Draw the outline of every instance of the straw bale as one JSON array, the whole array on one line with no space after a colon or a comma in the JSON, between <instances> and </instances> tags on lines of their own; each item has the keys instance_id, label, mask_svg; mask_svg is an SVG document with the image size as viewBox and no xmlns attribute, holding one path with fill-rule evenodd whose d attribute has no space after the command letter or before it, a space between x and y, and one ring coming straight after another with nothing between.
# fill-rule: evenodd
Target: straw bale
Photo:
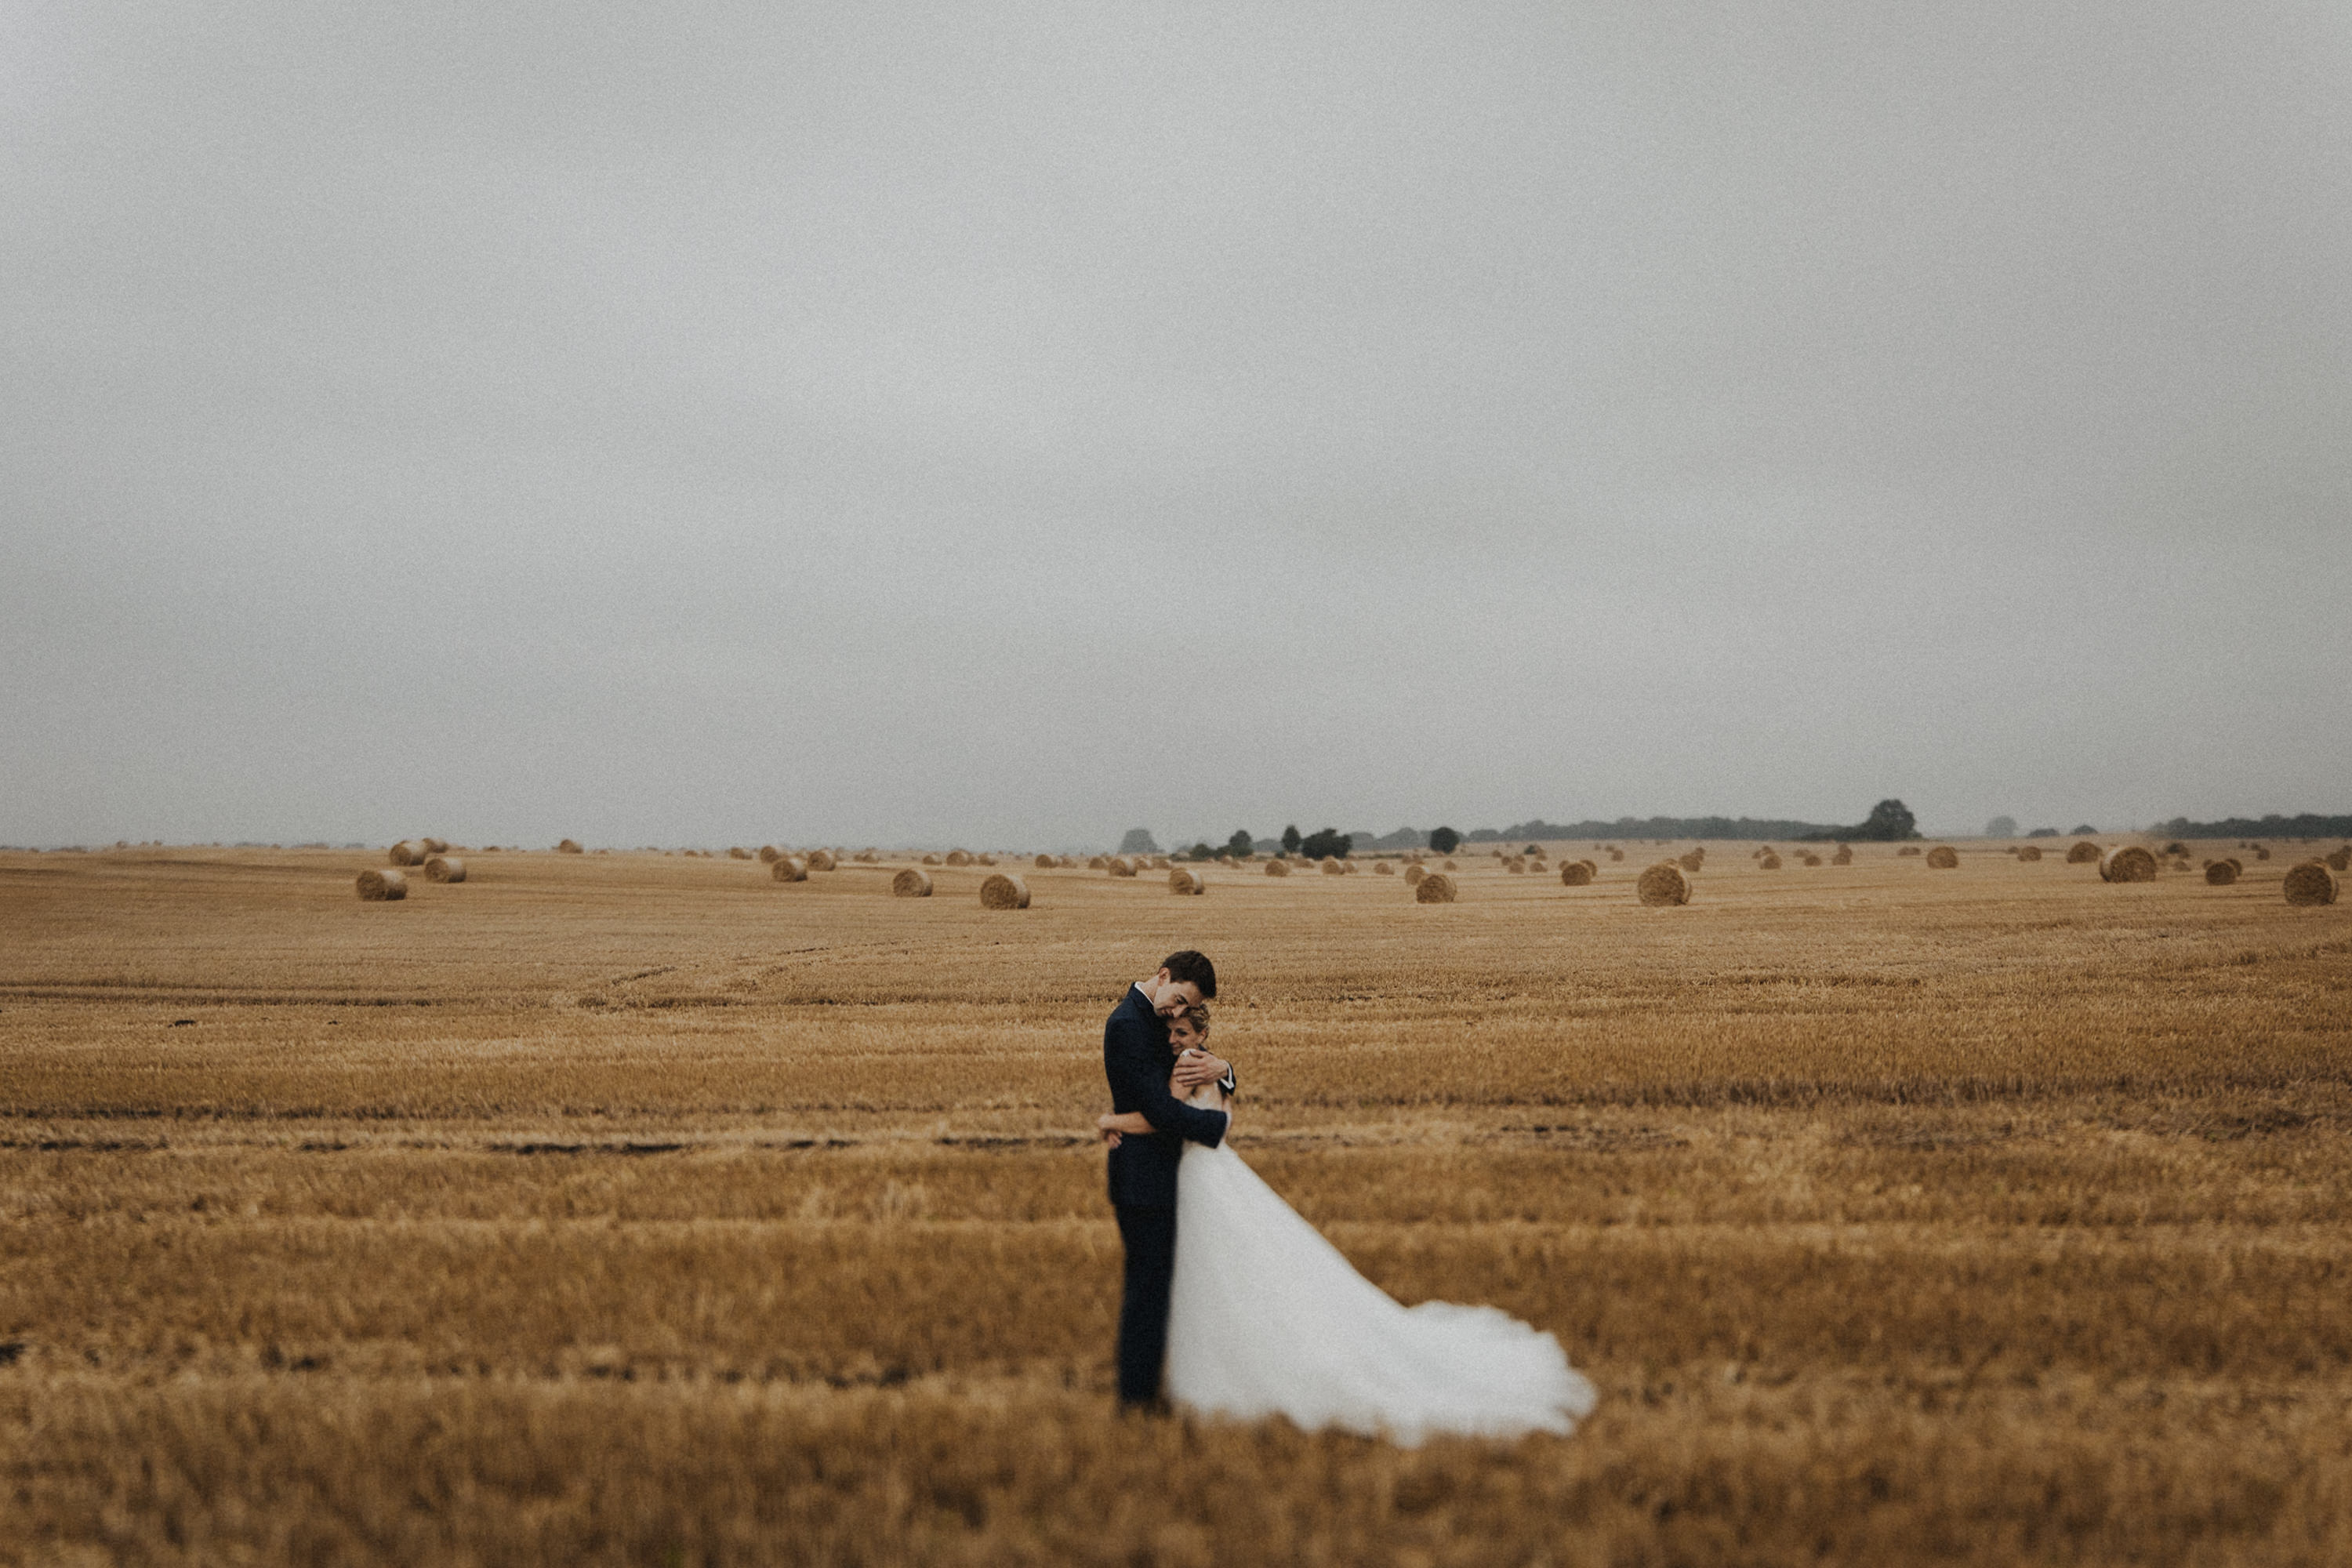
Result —
<instances>
[{"instance_id":1,"label":"straw bale","mask_svg":"<svg viewBox=\"0 0 2352 1568\"><path fill-rule=\"evenodd\" d=\"M424 857L419 847L408 840L404 840L392 846L388 853L388 861L391 866L404 868L420 864Z\"/></svg>"},{"instance_id":2,"label":"straw bale","mask_svg":"<svg viewBox=\"0 0 2352 1568\"><path fill-rule=\"evenodd\" d=\"M964 867L972 864L973 858L969 852L960 848L950 850L945 858L945 865L951 867ZM937 863L926 857L926 864Z\"/></svg>"},{"instance_id":3,"label":"straw bale","mask_svg":"<svg viewBox=\"0 0 2352 1568\"><path fill-rule=\"evenodd\" d=\"M1430 874L1425 865L1416 862L1409 865L1402 876L1406 886L1416 886Z\"/></svg>"},{"instance_id":4,"label":"straw bale","mask_svg":"<svg viewBox=\"0 0 2352 1568\"><path fill-rule=\"evenodd\" d=\"M858 863L874 864L878 863L879 859L878 852L873 848L868 848L858 853L852 858Z\"/></svg>"},{"instance_id":5,"label":"straw bale","mask_svg":"<svg viewBox=\"0 0 2352 1568\"><path fill-rule=\"evenodd\" d=\"M1801 854L1799 858L1801 865L1808 868L1817 868L1822 864L1821 856L1816 853L1808 851Z\"/></svg>"},{"instance_id":6,"label":"straw bale","mask_svg":"<svg viewBox=\"0 0 2352 1568\"><path fill-rule=\"evenodd\" d=\"M920 863L925 866L938 866L941 864L941 858L935 853L922 855Z\"/></svg>"},{"instance_id":7,"label":"straw bale","mask_svg":"<svg viewBox=\"0 0 2352 1568\"><path fill-rule=\"evenodd\" d=\"M1454 878L1443 872L1425 874L1414 888L1414 897L1418 903L1451 903L1456 901L1457 888Z\"/></svg>"},{"instance_id":8,"label":"straw bale","mask_svg":"<svg viewBox=\"0 0 2352 1568\"><path fill-rule=\"evenodd\" d=\"M1360 868L1360 863L1352 859L1346 859L1341 862L1342 874L1347 875L1354 875L1359 874Z\"/></svg>"},{"instance_id":9,"label":"straw bale","mask_svg":"<svg viewBox=\"0 0 2352 1568\"><path fill-rule=\"evenodd\" d=\"M1782 868L1782 862L1777 855L1769 854L1762 857L1758 862L1758 869L1767 871L1775 871Z\"/></svg>"},{"instance_id":10,"label":"straw bale","mask_svg":"<svg viewBox=\"0 0 2352 1568\"><path fill-rule=\"evenodd\" d=\"M561 853L576 855L583 853L583 847L575 840L569 838L562 839L556 847L556 852Z\"/></svg>"},{"instance_id":11,"label":"straw bale","mask_svg":"<svg viewBox=\"0 0 2352 1568\"><path fill-rule=\"evenodd\" d=\"M983 852L974 855L974 864L985 868L992 868L997 865L997 857L992 853Z\"/></svg>"},{"instance_id":12,"label":"straw bale","mask_svg":"<svg viewBox=\"0 0 2352 1568\"><path fill-rule=\"evenodd\" d=\"M980 889L980 901L983 908L992 910L1024 910L1030 906L1031 893L1022 878L998 871L984 879Z\"/></svg>"},{"instance_id":13,"label":"straw bale","mask_svg":"<svg viewBox=\"0 0 2352 1568\"><path fill-rule=\"evenodd\" d=\"M1701 868L1704 861L1704 850L1696 848L1680 858L1677 863L1684 871L1696 874Z\"/></svg>"},{"instance_id":14,"label":"straw bale","mask_svg":"<svg viewBox=\"0 0 2352 1568\"><path fill-rule=\"evenodd\" d=\"M1622 863L1625 858L1624 852L1619 848L1612 847L1607 851L1612 863Z\"/></svg>"},{"instance_id":15,"label":"straw bale","mask_svg":"<svg viewBox=\"0 0 2352 1568\"><path fill-rule=\"evenodd\" d=\"M1563 886L1574 887L1590 885L1594 879L1597 869L1590 860L1563 861L1560 870L1560 879Z\"/></svg>"},{"instance_id":16,"label":"straw bale","mask_svg":"<svg viewBox=\"0 0 2352 1568\"><path fill-rule=\"evenodd\" d=\"M2099 873L2103 881L2120 883L2154 881L2158 871L2156 858L2147 848L2135 845L2124 845L2108 850L2099 861Z\"/></svg>"},{"instance_id":17,"label":"straw bale","mask_svg":"<svg viewBox=\"0 0 2352 1568\"><path fill-rule=\"evenodd\" d=\"M764 864L773 864L781 856L782 852L774 845L763 845L758 852L758 859Z\"/></svg>"},{"instance_id":18,"label":"straw bale","mask_svg":"<svg viewBox=\"0 0 2352 1568\"><path fill-rule=\"evenodd\" d=\"M2331 906L2338 900L2339 885L2335 873L2325 861L2315 858L2288 869L2282 885L2284 898L2288 904L2302 907Z\"/></svg>"},{"instance_id":19,"label":"straw bale","mask_svg":"<svg viewBox=\"0 0 2352 1568\"><path fill-rule=\"evenodd\" d=\"M1110 875L1115 878L1133 878L1139 875L1139 862L1118 857L1112 857L1108 867Z\"/></svg>"},{"instance_id":20,"label":"straw bale","mask_svg":"<svg viewBox=\"0 0 2352 1568\"><path fill-rule=\"evenodd\" d=\"M1345 869L1341 862L1335 857L1325 857L1319 862L1322 874L1332 876L1345 875Z\"/></svg>"},{"instance_id":21,"label":"straw bale","mask_svg":"<svg viewBox=\"0 0 2352 1568\"><path fill-rule=\"evenodd\" d=\"M2340 847L2325 858L2326 862L2331 870L2341 873L2352 870L2352 847Z\"/></svg>"},{"instance_id":22,"label":"straw bale","mask_svg":"<svg viewBox=\"0 0 2352 1568\"><path fill-rule=\"evenodd\" d=\"M1268 860L1265 868L1265 874L1270 877L1286 878L1291 874L1291 868L1286 860L1278 858Z\"/></svg>"},{"instance_id":23,"label":"straw bale","mask_svg":"<svg viewBox=\"0 0 2352 1568\"><path fill-rule=\"evenodd\" d=\"M407 879L401 870L390 868L377 869L372 868L359 873L356 885L357 897L363 901L390 901L404 900L408 889Z\"/></svg>"},{"instance_id":24,"label":"straw bale","mask_svg":"<svg viewBox=\"0 0 2352 1568\"><path fill-rule=\"evenodd\" d=\"M836 856L826 849L820 848L810 850L804 858L811 872L832 872L837 868Z\"/></svg>"},{"instance_id":25,"label":"straw bale","mask_svg":"<svg viewBox=\"0 0 2352 1568\"><path fill-rule=\"evenodd\" d=\"M417 841L425 856L447 854L452 847L447 841L436 837L425 837Z\"/></svg>"},{"instance_id":26,"label":"straw bale","mask_svg":"<svg viewBox=\"0 0 2352 1568\"><path fill-rule=\"evenodd\" d=\"M917 868L906 868L898 872L893 879L892 890L895 897L932 897L933 884L929 874Z\"/></svg>"},{"instance_id":27,"label":"straw bale","mask_svg":"<svg viewBox=\"0 0 2352 1568\"><path fill-rule=\"evenodd\" d=\"M2228 860L2213 860L2208 862L2204 868L2205 880L2211 886L2230 886L2239 879L2239 869Z\"/></svg>"},{"instance_id":28,"label":"straw bale","mask_svg":"<svg viewBox=\"0 0 2352 1568\"><path fill-rule=\"evenodd\" d=\"M1852 863L1853 858L1851 847L1841 843L1831 858L1831 863L1835 866L1846 866Z\"/></svg>"},{"instance_id":29,"label":"straw bale","mask_svg":"<svg viewBox=\"0 0 2352 1568\"><path fill-rule=\"evenodd\" d=\"M445 855L436 855L424 861L423 871L426 880L436 883L461 883L467 879L466 862L460 858Z\"/></svg>"},{"instance_id":30,"label":"straw bale","mask_svg":"<svg viewBox=\"0 0 2352 1568\"><path fill-rule=\"evenodd\" d=\"M808 869L805 861L796 856L782 855L769 865L772 879L781 882L803 882L808 879Z\"/></svg>"},{"instance_id":31,"label":"straw bale","mask_svg":"<svg viewBox=\"0 0 2352 1568\"><path fill-rule=\"evenodd\" d=\"M731 859L747 860L753 858L752 852L739 847L730 847L728 852L728 858Z\"/></svg>"},{"instance_id":32,"label":"straw bale","mask_svg":"<svg viewBox=\"0 0 2352 1568\"><path fill-rule=\"evenodd\" d=\"M1054 868L1056 865L1056 860L1055 857L1049 854L1037 854L1034 859L1034 865L1035 868Z\"/></svg>"},{"instance_id":33,"label":"straw bale","mask_svg":"<svg viewBox=\"0 0 2352 1568\"><path fill-rule=\"evenodd\" d=\"M1926 854L1926 864L1932 868L1956 868L1958 864L1958 858L1956 850L1950 847L1938 845Z\"/></svg>"},{"instance_id":34,"label":"straw bale","mask_svg":"<svg viewBox=\"0 0 2352 1568\"><path fill-rule=\"evenodd\" d=\"M2026 845L2019 847L2015 852L2020 862L2037 862L2042 858L2042 851L2039 846Z\"/></svg>"},{"instance_id":35,"label":"straw bale","mask_svg":"<svg viewBox=\"0 0 2352 1568\"><path fill-rule=\"evenodd\" d=\"M1097 855L1090 858L1087 863L1087 868L1094 869L1108 869L1108 858L1101 855Z\"/></svg>"},{"instance_id":36,"label":"straw bale","mask_svg":"<svg viewBox=\"0 0 2352 1568\"><path fill-rule=\"evenodd\" d=\"M1898 858L1921 856L1924 852L1920 847L1915 845L1902 847L1896 852Z\"/></svg>"},{"instance_id":37,"label":"straw bale","mask_svg":"<svg viewBox=\"0 0 2352 1568\"><path fill-rule=\"evenodd\" d=\"M1376 863L1375 868L1376 874L1384 875L1395 875L1394 867L1387 861L1383 860Z\"/></svg>"},{"instance_id":38,"label":"straw bale","mask_svg":"<svg viewBox=\"0 0 2352 1568\"><path fill-rule=\"evenodd\" d=\"M1525 860L1517 857L1507 858L1503 863L1506 872L1512 874L1526 874L1528 866Z\"/></svg>"},{"instance_id":39,"label":"straw bale","mask_svg":"<svg viewBox=\"0 0 2352 1568\"><path fill-rule=\"evenodd\" d=\"M1445 858L1443 863L1442 869L1448 872L1452 872L1457 868L1455 861L1451 858Z\"/></svg>"},{"instance_id":40,"label":"straw bale","mask_svg":"<svg viewBox=\"0 0 2352 1568\"><path fill-rule=\"evenodd\" d=\"M1677 861L1670 859L1659 862L1643 872L1637 883L1637 895L1641 903L1653 907L1667 907L1686 904L1691 897L1692 887L1682 867Z\"/></svg>"},{"instance_id":41,"label":"straw bale","mask_svg":"<svg viewBox=\"0 0 2352 1568\"><path fill-rule=\"evenodd\" d=\"M2261 861L2265 861L2271 858L2271 853L2266 847L2259 845L2250 846L2256 860Z\"/></svg>"},{"instance_id":42,"label":"straw bale","mask_svg":"<svg viewBox=\"0 0 2352 1568\"><path fill-rule=\"evenodd\" d=\"M1205 892L1204 883L1199 875L1188 868L1179 866L1170 868L1169 884L1171 892L1179 895L1198 895Z\"/></svg>"},{"instance_id":43,"label":"straw bale","mask_svg":"<svg viewBox=\"0 0 2352 1568\"><path fill-rule=\"evenodd\" d=\"M1150 868L1157 870L1163 870L1171 868L1171 863L1166 856L1158 856L1151 858Z\"/></svg>"}]
</instances>

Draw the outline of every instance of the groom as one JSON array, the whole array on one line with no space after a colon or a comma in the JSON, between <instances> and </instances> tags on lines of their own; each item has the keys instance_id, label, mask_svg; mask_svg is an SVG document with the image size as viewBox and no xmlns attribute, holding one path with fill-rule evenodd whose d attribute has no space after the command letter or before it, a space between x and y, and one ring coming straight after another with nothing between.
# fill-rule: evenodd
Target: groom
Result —
<instances>
[{"instance_id":1,"label":"groom","mask_svg":"<svg viewBox=\"0 0 2352 1568\"><path fill-rule=\"evenodd\" d=\"M1230 1064L1203 1051L1175 1059L1169 1045L1169 1019L1217 994L1214 968L1206 955L1188 950L1169 955L1154 976L1134 983L1106 1023L1103 1058L1116 1112L1139 1111L1156 1131L1150 1136L1124 1138L1109 1152L1108 1184L1126 1256L1118 1347L1119 1397L1124 1407L1150 1408L1159 1401L1165 1352L1176 1234L1177 1173L1183 1139L1215 1147L1225 1134L1228 1115L1183 1104L1169 1091L1171 1073L1186 1092L1204 1083L1220 1082L1229 1096L1237 1089Z\"/></svg>"}]
</instances>

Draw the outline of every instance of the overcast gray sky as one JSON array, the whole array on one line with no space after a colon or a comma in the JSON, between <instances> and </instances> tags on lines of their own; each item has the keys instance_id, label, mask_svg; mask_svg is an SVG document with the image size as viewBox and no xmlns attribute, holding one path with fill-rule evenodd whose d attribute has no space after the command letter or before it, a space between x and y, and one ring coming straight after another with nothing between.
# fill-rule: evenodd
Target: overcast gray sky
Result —
<instances>
[{"instance_id":1,"label":"overcast gray sky","mask_svg":"<svg viewBox=\"0 0 2352 1568\"><path fill-rule=\"evenodd\" d=\"M1851 821L1896 794L1933 829L2352 808L2344 682L2352 652L2352 11L2339 4L1111 5L982 7L0 4L0 842L445 836L468 841L1088 844L1139 824L1171 834L1712 812Z\"/></svg>"}]
</instances>

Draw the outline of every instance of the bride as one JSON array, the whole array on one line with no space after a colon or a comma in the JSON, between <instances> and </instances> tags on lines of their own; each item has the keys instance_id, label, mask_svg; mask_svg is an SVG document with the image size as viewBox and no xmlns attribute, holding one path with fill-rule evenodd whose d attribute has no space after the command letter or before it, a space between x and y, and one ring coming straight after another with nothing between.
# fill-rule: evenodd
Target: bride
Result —
<instances>
[{"instance_id":1,"label":"bride","mask_svg":"<svg viewBox=\"0 0 2352 1568\"><path fill-rule=\"evenodd\" d=\"M1406 1309L1357 1272L1340 1253L1256 1175L1227 1142L1213 1148L1187 1142L1178 1172L1178 1220L1165 1373L1170 1397L1200 1412L1248 1420L1283 1415L1307 1429L1332 1426L1413 1446L1434 1432L1507 1437L1535 1430L1566 1435L1595 1405L1593 1388L1569 1363L1556 1339L1492 1308L1433 1301ZM1196 1005L1170 1021L1170 1046L1179 1055L1203 1047L1210 1025L1206 1005ZM1099 1118L1107 1142L1153 1131L1140 1112ZM1213 1083L1192 1091L1188 1104L1231 1112L1226 1095Z\"/></svg>"}]
</instances>

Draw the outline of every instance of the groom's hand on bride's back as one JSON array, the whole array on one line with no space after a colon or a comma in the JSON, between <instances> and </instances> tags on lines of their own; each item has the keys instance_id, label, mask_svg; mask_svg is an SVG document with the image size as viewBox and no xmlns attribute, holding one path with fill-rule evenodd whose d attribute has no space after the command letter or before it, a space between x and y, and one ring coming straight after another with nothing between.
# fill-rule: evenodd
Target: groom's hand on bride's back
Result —
<instances>
[{"instance_id":1,"label":"groom's hand on bride's back","mask_svg":"<svg viewBox=\"0 0 2352 1568\"><path fill-rule=\"evenodd\" d=\"M1203 1050L1196 1048L1185 1052L1177 1058L1174 1072L1175 1080L1187 1089L1195 1089L1202 1085L1222 1082L1231 1070L1231 1064Z\"/></svg>"}]
</instances>

